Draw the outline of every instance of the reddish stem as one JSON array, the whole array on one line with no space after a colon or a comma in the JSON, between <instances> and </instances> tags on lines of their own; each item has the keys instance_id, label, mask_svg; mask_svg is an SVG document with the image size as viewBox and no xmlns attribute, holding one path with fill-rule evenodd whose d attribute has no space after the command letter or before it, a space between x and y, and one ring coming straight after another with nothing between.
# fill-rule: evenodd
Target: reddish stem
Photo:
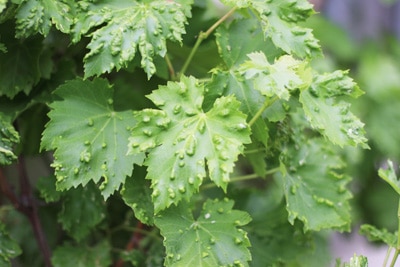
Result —
<instances>
[{"instance_id":1,"label":"reddish stem","mask_svg":"<svg viewBox=\"0 0 400 267\"><path fill-rule=\"evenodd\" d=\"M142 238L142 234L138 231L134 231L130 239L125 248L126 251L128 251L132 250L136 247L138 247L140 242ZM115 263L114 267L122 267L124 262L122 259L120 259ZM137 224L137 229L143 229L143 225L139 220Z\"/></svg>"}]
</instances>

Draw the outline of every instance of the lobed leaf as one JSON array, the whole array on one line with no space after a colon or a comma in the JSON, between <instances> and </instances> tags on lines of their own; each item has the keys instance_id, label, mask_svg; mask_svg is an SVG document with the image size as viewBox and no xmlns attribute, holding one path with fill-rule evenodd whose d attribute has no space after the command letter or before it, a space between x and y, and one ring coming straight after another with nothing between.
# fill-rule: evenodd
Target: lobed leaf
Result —
<instances>
[{"instance_id":1,"label":"lobed leaf","mask_svg":"<svg viewBox=\"0 0 400 267\"><path fill-rule=\"evenodd\" d=\"M63 99L50 104L51 110L48 115L50 119L44 131L41 146L48 150L55 149L53 165L57 179L57 190L63 190L80 185L86 185L90 180L100 184L100 189L103 197L107 198L124 183L126 177L132 175L133 164L142 164L144 154L126 155L128 145L123 141L128 139L130 135L129 129L134 122L132 112L128 111L115 112L113 108L113 90L104 79L84 80L77 79L67 82L59 87L54 93Z\"/></svg>"},{"instance_id":2,"label":"lobed leaf","mask_svg":"<svg viewBox=\"0 0 400 267\"><path fill-rule=\"evenodd\" d=\"M111 249L110 243L109 245L107 241L103 241L91 247L85 246L78 246L70 244L65 244L62 246L57 247L51 259L52 263L54 267L107 267L111 265L112 261L111 256L109 252Z\"/></svg>"},{"instance_id":3,"label":"lobed leaf","mask_svg":"<svg viewBox=\"0 0 400 267\"><path fill-rule=\"evenodd\" d=\"M46 37L54 24L57 29L64 33L69 33L71 27L74 21L74 10L75 1L71 0L23 0L19 5L15 15L16 19L16 38L24 38L39 33Z\"/></svg>"},{"instance_id":4,"label":"lobed leaf","mask_svg":"<svg viewBox=\"0 0 400 267\"><path fill-rule=\"evenodd\" d=\"M110 0L104 0L91 3L80 4L79 19L74 28L74 42L79 41L82 35L90 36L91 40L87 47L91 51L84 57L85 77L102 74L110 71L115 68L118 70L123 67L126 67L129 62L133 60L138 51L141 57L141 64L149 79L156 71L156 67L153 61L156 56L164 57L167 51L166 42L168 40L179 42L183 41L181 35L185 33L185 29L186 17L190 15L189 9L192 1L187 0L175 1L166 1L162 0L152 1ZM90 32L93 28L94 32Z\"/></svg>"},{"instance_id":5,"label":"lobed leaf","mask_svg":"<svg viewBox=\"0 0 400 267\"><path fill-rule=\"evenodd\" d=\"M234 203L230 200L226 199L222 201L216 200L207 200L204 204L198 218L194 218L187 206L183 203L177 207L171 207L157 215L155 219L156 226L160 228L161 233L164 237L164 243L167 254L165 260L165 266L202 266L206 267L223 266L248 266L248 262L252 259L248 248L250 245L246 232L237 228L250 222L251 218L246 212L232 209Z\"/></svg>"},{"instance_id":6,"label":"lobed leaf","mask_svg":"<svg viewBox=\"0 0 400 267\"><path fill-rule=\"evenodd\" d=\"M243 151L243 144L250 142L250 131L244 114L239 111L240 103L232 96L218 98L211 109L206 112L202 110L204 88L194 77L182 77L181 82L170 82L165 86L161 86L148 97L163 110L144 110L136 114L137 123L130 138L130 145L129 155L148 151L149 153L146 163L148 167L147 179L151 179L153 191L152 195L156 213L168 207L172 204L176 204L182 199L189 199L198 189L206 175L206 167L212 181L225 190L229 180L229 175L239 154Z\"/></svg>"},{"instance_id":7,"label":"lobed leaf","mask_svg":"<svg viewBox=\"0 0 400 267\"><path fill-rule=\"evenodd\" d=\"M12 163L13 161L17 159L17 157L14 152L14 148L13 147L18 144L19 144L20 138L18 133L14 128L13 126L6 118L1 112L0 114L0 165L8 165Z\"/></svg>"},{"instance_id":8,"label":"lobed leaf","mask_svg":"<svg viewBox=\"0 0 400 267\"><path fill-rule=\"evenodd\" d=\"M312 127L319 131L323 135L327 137L331 142L340 146L349 145L355 146L360 145L365 148L368 148L367 141L363 127L364 125L357 117L350 112L350 104L341 99L346 96L357 97L363 93L347 75L347 72L337 71L335 72L316 76L310 88L301 91L299 100L303 106L304 112Z\"/></svg>"},{"instance_id":9,"label":"lobed leaf","mask_svg":"<svg viewBox=\"0 0 400 267\"><path fill-rule=\"evenodd\" d=\"M363 224L360 228L360 233L368 238L368 240L372 242L381 241L394 248L397 244L397 236L386 229L379 229L376 227L372 225L367 224Z\"/></svg>"},{"instance_id":10,"label":"lobed leaf","mask_svg":"<svg viewBox=\"0 0 400 267\"><path fill-rule=\"evenodd\" d=\"M339 156L325 145L321 139L310 139L305 143L301 144L285 151L282 158L286 158L281 165L281 172L278 176L282 181L286 199L289 216L289 221L293 224L296 217L303 222L305 230L313 230L317 231L331 228L341 230L349 230L351 220L349 200L351 197L351 193L346 187L349 178L339 173L344 166Z\"/></svg>"},{"instance_id":11,"label":"lobed leaf","mask_svg":"<svg viewBox=\"0 0 400 267\"><path fill-rule=\"evenodd\" d=\"M13 240L10 238L5 229L5 225L1 222L0 223L0 266L2 266L7 267L7 266L11 267L11 263L10 260L16 257L22 253L21 249L17 243Z\"/></svg>"}]
</instances>

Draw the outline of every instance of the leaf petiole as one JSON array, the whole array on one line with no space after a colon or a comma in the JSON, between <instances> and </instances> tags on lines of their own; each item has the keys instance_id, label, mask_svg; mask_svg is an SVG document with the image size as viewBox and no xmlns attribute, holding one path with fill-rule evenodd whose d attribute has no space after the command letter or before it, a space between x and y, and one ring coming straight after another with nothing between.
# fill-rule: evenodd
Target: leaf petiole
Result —
<instances>
[{"instance_id":1,"label":"leaf petiole","mask_svg":"<svg viewBox=\"0 0 400 267\"><path fill-rule=\"evenodd\" d=\"M187 70L194 56L203 40L207 39L210 34L221 24L235 12L237 8L235 7L231 9L223 16L217 21L205 32L201 31L198 36L195 44L192 49L183 66L180 72L179 73L179 77L181 77Z\"/></svg>"},{"instance_id":2,"label":"leaf petiole","mask_svg":"<svg viewBox=\"0 0 400 267\"><path fill-rule=\"evenodd\" d=\"M264 103L263 105L257 112L253 117L248 124L250 127L256 122L259 117L261 117L263 112L276 101L279 99L276 95L275 97L271 98L267 98Z\"/></svg>"},{"instance_id":3,"label":"leaf petiole","mask_svg":"<svg viewBox=\"0 0 400 267\"><path fill-rule=\"evenodd\" d=\"M398 211L398 224L397 239L397 243L393 257L391 262L390 267L394 267L398 257L400 253L400 200L399 198Z\"/></svg>"}]
</instances>

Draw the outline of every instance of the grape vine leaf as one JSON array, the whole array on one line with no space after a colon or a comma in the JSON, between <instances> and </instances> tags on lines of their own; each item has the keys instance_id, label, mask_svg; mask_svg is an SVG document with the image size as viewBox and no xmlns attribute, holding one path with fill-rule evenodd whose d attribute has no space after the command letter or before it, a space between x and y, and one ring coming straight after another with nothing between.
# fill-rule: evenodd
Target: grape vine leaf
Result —
<instances>
[{"instance_id":1,"label":"grape vine leaf","mask_svg":"<svg viewBox=\"0 0 400 267\"><path fill-rule=\"evenodd\" d=\"M12 163L13 161L17 159L17 156L14 154L13 147L14 146L18 144L20 139L18 132L14 129L13 125L7 120L5 115L1 113L0 114L0 165L8 165Z\"/></svg>"},{"instance_id":2,"label":"grape vine leaf","mask_svg":"<svg viewBox=\"0 0 400 267\"><path fill-rule=\"evenodd\" d=\"M78 246L70 244L65 244L56 248L52 257L51 260L54 267L106 267L111 266L112 262L111 255L107 252L111 250L111 247L106 240L91 247L85 246Z\"/></svg>"},{"instance_id":3,"label":"grape vine leaf","mask_svg":"<svg viewBox=\"0 0 400 267\"><path fill-rule=\"evenodd\" d=\"M365 256L361 255L357 256L355 253L354 256L350 258L350 262L342 264L341 264L340 260L336 265L338 267L368 267L368 260Z\"/></svg>"},{"instance_id":4,"label":"grape vine leaf","mask_svg":"<svg viewBox=\"0 0 400 267\"><path fill-rule=\"evenodd\" d=\"M323 135L327 137L331 142L340 146L349 145L355 146L360 145L364 148L368 148L367 141L363 127L364 125L350 110L350 104L342 99L345 97L351 97L356 98L363 93L348 75L347 77L347 71L334 71L336 72L317 75L314 78L313 82L309 88L301 91L299 99L303 107L306 116L312 127L319 131Z\"/></svg>"},{"instance_id":5,"label":"grape vine leaf","mask_svg":"<svg viewBox=\"0 0 400 267\"><path fill-rule=\"evenodd\" d=\"M390 160L388 160L387 163L388 166L387 169L380 168L378 172L378 175L384 180L400 195L400 181L398 178L394 169L393 162Z\"/></svg>"},{"instance_id":6,"label":"grape vine leaf","mask_svg":"<svg viewBox=\"0 0 400 267\"><path fill-rule=\"evenodd\" d=\"M276 96L281 99L288 100L290 96L290 90L292 90L307 86L307 80L303 79L299 74L298 71L304 63L295 59L291 56L285 55L275 60L273 64L269 63L264 53L260 52L255 52L247 55L250 59L242 64L239 71L242 73L247 80L252 80L254 84L254 88L259 91L264 95L268 97Z\"/></svg>"},{"instance_id":7,"label":"grape vine leaf","mask_svg":"<svg viewBox=\"0 0 400 267\"><path fill-rule=\"evenodd\" d=\"M386 229L379 229L372 225L367 224L363 224L360 228L359 232L368 238L368 240L372 242L381 241L392 247L396 247L397 243L397 236Z\"/></svg>"},{"instance_id":8,"label":"grape vine leaf","mask_svg":"<svg viewBox=\"0 0 400 267\"><path fill-rule=\"evenodd\" d=\"M116 112L113 108L113 88L103 79L97 78L92 81L78 79L69 81L59 87L54 93L63 99L50 104L51 110L48 115L50 119L43 133L41 145L43 149L51 150L55 149L53 165L57 179L57 190L64 190L81 185L85 185L92 180L96 183L102 182L99 187L104 198L107 198L124 183L126 177L131 175L134 163L141 165L145 154L126 155L128 145L124 142L130 135L129 129L135 122L131 111Z\"/></svg>"},{"instance_id":9,"label":"grape vine leaf","mask_svg":"<svg viewBox=\"0 0 400 267\"><path fill-rule=\"evenodd\" d=\"M245 225L251 221L250 216L246 212L232 209L234 202L227 199L221 200L212 200L208 199L204 204L198 218L194 219L193 215L185 203L171 207L161 212L155 219L155 223L164 237L164 243L167 253L165 260L165 266L202 266L206 267L223 266L248 266L248 261L252 259L248 248L250 245L246 232L237 227Z\"/></svg>"},{"instance_id":10,"label":"grape vine leaf","mask_svg":"<svg viewBox=\"0 0 400 267\"><path fill-rule=\"evenodd\" d=\"M298 25L299 22L305 21L308 17L314 13L312 6L307 0L301 0L297 1L289 0L272 0L268 1L254 0L242 0L238 1L234 0L223 0L222 2L228 5L236 7L240 9L246 8L250 8L253 13L259 18L266 37L270 38L277 48L281 49L287 53L296 55L302 58L321 54L320 46L317 40L313 35L311 29L304 28Z\"/></svg>"},{"instance_id":11,"label":"grape vine leaf","mask_svg":"<svg viewBox=\"0 0 400 267\"><path fill-rule=\"evenodd\" d=\"M64 192L57 191L56 186L56 180L55 176L51 176L49 177L42 177L38 179L35 185L38 190L40 194L40 197L44 199L46 203L55 202L59 201L62 196Z\"/></svg>"},{"instance_id":12,"label":"grape vine leaf","mask_svg":"<svg viewBox=\"0 0 400 267\"><path fill-rule=\"evenodd\" d=\"M73 41L78 42L82 35L90 36L91 40L87 47L90 51L84 58L85 77L102 74L110 71L115 68L118 70L123 67L126 67L129 62L133 60L138 50L141 55L141 64L149 79L156 71L156 67L152 59L157 56L164 57L167 51L166 42L168 40L175 41L181 43L182 39L181 35L185 33L185 24L190 13L191 0L171 1L158 0L154 1L147 0L143 1L121 0L105 0L83 5L82 4L79 12L78 21L73 29L74 33ZM90 32L93 28L94 32Z\"/></svg>"},{"instance_id":13,"label":"grape vine leaf","mask_svg":"<svg viewBox=\"0 0 400 267\"><path fill-rule=\"evenodd\" d=\"M289 222L293 224L296 218L300 219L304 224L304 229L317 231L330 228L337 229L342 231L349 230L351 218L349 200L352 197L350 191L346 188L349 178L339 172L345 166L339 156L329 147L324 143L323 139L309 139L302 144L297 144L283 152L282 158L281 171L277 176L283 184L289 216Z\"/></svg>"},{"instance_id":14,"label":"grape vine leaf","mask_svg":"<svg viewBox=\"0 0 400 267\"><path fill-rule=\"evenodd\" d=\"M19 2L19 6L16 12L16 38L24 38L39 33L46 37L54 23L57 29L64 33L69 33L71 27L74 21L74 10L75 1L71 0L24 0Z\"/></svg>"},{"instance_id":15,"label":"grape vine leaf","mask_svg":"<svg viewBox=\"0 0 400 267\"><path fill-rule=\"evenodd\" d=\"M17 243L13 240L10 238L5 229L5 225L1 222L0 223L0 266L2 266L6 267L11 266L10 260L16 257L22 253L21 249Z\"/></svg>"},{"instance_id":16,"label":"grape vine leaf","mask_svg":"<svg viewBox=\"0 0 400 267\"><path fill-rule=\"evenodd\" d=\"M211 180L218 186L225 190L229 181L229 173L233 172L233 167L239 153L243 152L243 144L250 142L250 130L246 122L246 116L239 111L240 103L232 96L218 98L211 109L206 112L202 109L204 90L204 85L200 84L194 77L182 77L181 82L170 82L165 86L161 86L148 97L163 110L146 109L136 114L137 123L129 140L129 155L149 151L146 163L148 167L148 173L146 178L151 180L153 191L152 196L156 213L166 208L172 204L176 204L182 199L189 200L193 193L197 191L206 175L206 165Z\"/></svg>"},{"instance_id":17,"label":"grape vine leaf","mask_svg":"<svg viewBox=\"0 0 400 267\"><path fill-rule=\"evenodd\" d=\"M94 185L93 183L89 183L84 187L80 186L63 192L63 196L62 209L58 215L58 221L67 232L78 241L81 240L89 234L93 227L102 221L105 217L106 208L98 189Z\"/></svg>"}]
</instances>

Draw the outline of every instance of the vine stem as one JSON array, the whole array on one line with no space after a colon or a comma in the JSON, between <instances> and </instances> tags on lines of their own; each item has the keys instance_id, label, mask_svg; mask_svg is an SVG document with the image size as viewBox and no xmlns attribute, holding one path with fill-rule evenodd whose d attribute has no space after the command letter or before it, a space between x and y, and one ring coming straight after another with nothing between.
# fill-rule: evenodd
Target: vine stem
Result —
<instances>
[{"instance_id":1,"label":"vine stem","mask_svg":"<svg viewBox=\"0 0 400 267\"><path fill-rule=\"evenodd\" d=\"M165 60L169 71L170 77L171 80L174 81L176 80L176 74L172 63L168 55L168 53L165 57Z\"/></svg>"},{"instance_id":2,"label":"vine stem","mask_svg":"<svg viewBox=\"0 0 400 267\"><path fill-rule=\"evenodd\" d=\"M398 228L397 239L397 243L393 257L391 262L390 267L394 267L398 257L400 253L400 200L399 198L398 210L397 214L398 218Z\"/></svg>"},{"instance_id":3,"label":"vine stem","mask_svg":"<svg viewBox=\"0 0 400 267\"><path fill-rule=\"evenodd\" d=\"M263 112L276 101L278 100L278 97L276 96L272 98L271 99L267 98L264 103L263 105L257 112L249 122L248 124L250 127L256 122L259 117L261 117Z\"/></svg>"},{"instance_id":4,"label":"vine stem","mask_svg":"<svg viewBox=\"0 0 400 267\"><path fill-rule=\"evenodd\" d=\"M234 13L237 9L236 7L235 7L230 10L223 16L217 21L206 31L205 32L201 31L198 36L195 44L192 49L183 66L180 72L179 73L179 77L181 77L187 70L194 56L203 40L207 39L210 34L221 24Z\"/></svg>"}]
</instances>

